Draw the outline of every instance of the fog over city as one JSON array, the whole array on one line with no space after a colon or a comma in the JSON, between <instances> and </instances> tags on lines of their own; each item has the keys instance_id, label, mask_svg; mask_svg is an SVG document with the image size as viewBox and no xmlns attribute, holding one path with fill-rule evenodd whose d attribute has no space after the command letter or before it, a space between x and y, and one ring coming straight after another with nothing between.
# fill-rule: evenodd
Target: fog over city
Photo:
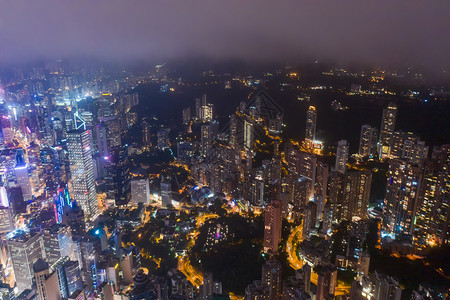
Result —
<instances>
[{"instance_id":1,"label":"fog over city","mask_svg":"<svg viewBox=\"0 0 450 300\"><path fill-rule=\"evenodd\" d=\"M358 0L336 1L332 0L314 1L202 1L195 0L155 1L142 0L124 1L111 0L85 1L66 1L42 0L38 1L2 1L0 13L0 63L9 63L58 58L100 58L104 60L125 61L160 59L174 59L196 56L218 59L236 58L250 61L318 59L349 63L363 63L387 65L411 64L424 65L439 72L449 64L450 40L446 34L450 27L450 2L442 0L420 1L362 1Z\"/></svg>"}]
</instances>

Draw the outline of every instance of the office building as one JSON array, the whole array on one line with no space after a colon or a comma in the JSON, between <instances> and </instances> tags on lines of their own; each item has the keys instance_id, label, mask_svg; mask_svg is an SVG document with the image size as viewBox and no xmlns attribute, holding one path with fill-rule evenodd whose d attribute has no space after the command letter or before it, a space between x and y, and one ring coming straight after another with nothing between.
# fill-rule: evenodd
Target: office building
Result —
<instances>
[{"instance_id":1,"label":"office building","mask_svg":"<svg viewBox=\"0 0 450 300\"><path fill-rule=\"evenodd\" d=\"M33 284L34 273L33 268L34 263L39 259L43 259L45 255L42 238L38 232L31 232L27 230L18 230L10 233L6 236L8 249L13 266L16 284L19 294L25 290L30 288Z\"/></svg>"},{"instance_id":2,"label":"office building","mask_svg":"<svg viewBox=\"0 0 450 300\"><path fill-rule=\"evenodd\" d=\"M346 140L340 140L338 143L336 154L335 170L343 174L346 172L349 153L349 145Z\"/></svg>"},{"instance_id":3,"label":"office building","mask_svg":"<svg viewBox=\"0 0 450 300\"><path fill-rule=\"evenodd\" d=\"M12 213L12 209L9 207L0 206L0 234L2 233L6 233L10 232L14 230L14 225Z\"/></svg>"},{"instance_id":4,"label":"office building","mask_svg":"<svg viewBox=\"0 0 450 300\"><path fill-rule=\"evenodd\" d=\"M44 244L45 251L46 255L46 261L52 266L61 258L66 257L66 256L73 260L75 260L74 248L72 238L71 230L68 226L60 224L56 224L48 228L44 229L42 233Z\"/></svg>"},{"instance_id":5,"label":"office building","mask_svg":"<svg viewBox=\"0 0 450 300\"><path fill-rule=\"evenodd\" d=\"M150 196L149 179L147 178L143 178L139 179L135 179L131 180L131 199L132 203L138 204L139 203L148 204L150 201Z\"/></svg>"},{"instance_id":6,"label":"office building","mask_svg":"<svg viewBox=\"0 0 450 300\"><path fill-rule=\"evenodd\" d=\"M34 273L34 277L38 294L40 299L48 300L57 299L61 299L62 295L61 294L59 282L58 273L56 272L50 273L49 265L46 261L42 259L38 259L33 266Z\"/></svg>"},{"instance_id":7,"label":"office building","mask_svg":"<svg viewBox=\"0 0 450 300\"><path fill-rule=\"evenodd\" d=\"M25 201L31 200L33 195L32 194L32 190L30 178L29 173L29 167L25 160L24 154L24 150L21 148L17 150L16 151L16 158L15 156L16 163L15 170L14 168L17 184L20 188L21 188L23 197Z\"/></svg>"},{"instance_id":8,"label":"office building","mask_svg":"<svg viewBox=\"0 0 450 300\"><path fill-rule=\"evenodd\" d=\"M86 222L94 220L97 216L99 207L98 208L97 196L95 188L95 183L91 145L91 135L89 130L79 130L75 131L67 132L67 141L68 157L70 165L71 179L74 199L81 207L83 209Z\"/></svg>"},{"instance_id":9,"label":"office building","mask_svg":"<svg viewBox=\"0 0 450 300\"><path fill-rule=\"evenodd\" d=\"M163 206L167 207L167 206L172 204L172 186L170 178L163 178L161 181L160 185L161 197L161 201Z\"/></svg>"},{"instance_id":10,"label":"office building","mask_svg":"<svg viewBox=\"0 0 450 300\"><path fill-rule=\"evenodd\" d=\"M69 296L73 294L78 290L82 290L83 288L83 283L80 270L79 263L78 261L77 261L68 260L63 263L62 268L63 268L66 280L65 281L67 285L67 292Z\"/></svg>"}]
</instances>

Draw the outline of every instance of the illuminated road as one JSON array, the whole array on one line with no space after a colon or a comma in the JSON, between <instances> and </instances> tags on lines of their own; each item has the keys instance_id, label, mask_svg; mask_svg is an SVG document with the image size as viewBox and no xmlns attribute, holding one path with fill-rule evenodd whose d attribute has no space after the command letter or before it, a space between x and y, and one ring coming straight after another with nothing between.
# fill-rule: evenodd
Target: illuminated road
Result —
<instances>
[{"instance_id":1,"label":"illuminated road","mask_svg":"<svg viewBox=\"0 0 450 300\"><path fill-rule=\"evenodd\" d=\"M204 214L196 218L196 222L197 228L200 228L203 224L205 222L210 219L214 218L218 218L219 216L217 214L209 213L208 214Z\"/></svg>"},{"instance_id":2,"label":"illuminated road","mask_svg":"<svg viewBox=\"0 0 450 300\"><path fill-rule=\"evenodd\" d=\"M180 256L178 262L177 269L183 273L192 284L198 288L199 286L203 284L203 276L202 272L194 268L191 264L187 256ZM210 214L204 214L197 217L196 222L197 228L193 232L189 234L190 238L188 245L188 251L194 244L196 238L198 234L198 228L205 222L210 219L220 217L216 214L208 213Z\"/></svg>"},{"instance_id":3,"label":"illuminated road","mask_svg":"<svg viewBox=\"0 0 450 300\"><path fill-rule=\"evenodd\" d=\"M290 266L296 270L302 268L305 262L299 258L297 252L297 248L298 244L302 242L303 238L302 239L303 231L303 224L301 224L293 230L288 238L286 245L286 251L288 255L288 259ZM348 294L350 291L350 286L345 284L339 281L335 290L335 294L336 296ZM311 282L317 285L318 280L318 276L315 272L311 272Z\"/></svg>"},{"instance_id":4,"label":"illuminated road","mask_svg":"<svg viewBox=\"0 0 450 300\"><path fill-rule=\"evenodd\" d=\"M178 270L180 270L194 286L198 287L203 284L203 274L199 271L194 268L190 263L189 258L186 256L182 257L180 257L178 263Z\"/></svg>"},{"instance_id":5,"label":"illuminated road","mask_svg":"<svg viewBox=\"0 0 450 300\"><path fill-rule=\"evenodd\" d=\"M286 246L286 250L288 254L288 259L291 266L293 268L296 270L302 268L304 263L302 260L300 260L296 252L297 246L302 240L303 229L303 225L301 224L298 226L293 230L288 238Z\"/></svg>"}]
</instances>

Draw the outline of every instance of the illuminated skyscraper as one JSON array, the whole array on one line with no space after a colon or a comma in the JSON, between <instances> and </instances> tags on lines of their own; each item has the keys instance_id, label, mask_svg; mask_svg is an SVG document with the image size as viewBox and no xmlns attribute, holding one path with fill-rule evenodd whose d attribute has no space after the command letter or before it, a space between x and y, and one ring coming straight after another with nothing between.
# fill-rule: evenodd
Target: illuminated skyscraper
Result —
<instances>
[{"instance_id":1,"label":"illuminated skyscraper","mask_svg":"<svg viewBox=\"0 0 450 300\"><path fill-rule=\"evenodd\" d=\"M434 150L432 159L425 162L423 180L420 189L419 203L416 214L416 222L414 230L415 241L417 245L422 247L448 243L450 232L450 153L450 145L445 145Z\"/></svg>"},{"instance_id":2,"label":"illuminated skyscraper","mask_svg":"<svg viewBox=\"0 0 450 300\"><path fill-rule=\"evenodd\" d=\"M328 203L329 201L332 214L332 220L335 222L340 222L344 220L348 220L351 221L353 217L357 217L363 219L367 218L367 212L370 195L372 176L370 171L366 170L367 171L351 171L344 174L337 172L332 172L330 178Z\"/></svg>"},{"instance_id":3,"label":"illuminated skyscraper","mask_svg":"<svg viewBox=\"0 0 450 300\"><path fill-rule=\"evenodd\" d=\"M14 224L12 216L12 211L10 207L8 207L0 206L0 233L6 233L12 231L14 228Z\"/></svg>"},{"instance_id":4,"label":"illuminated skyscraper","mask_svg":"<svg viewBox=\"0 0 450 300\"><path fill-rule=\"evenodd\" d=\"M11 128L11 117L5 115L1 115L0 122L3 138L3 144L7 145L12 143L13 137L12 131Z\"/></svg>"},{"instance_id":5,"label":"illuminated skyscraper","mask_svg":"<svg viewBox=\"0 0 450 300\"><path fill-rule=\"evenodd\" d=\"M135 179L131 180L131 201L136 204L140 203L147 204L150 202L150 196L149 179L147 178L142 178L140 179Z\"/></svg>"},{"instance_id":6,"label":"illuminated skyscraper","mask_svg":"<svg viewBox=\"0 0 450 300\"><path fill-rule=\"evenodd\" d=\"M306 179L310 184L306 196L306 201L311 200L314 195L315 190L315 186L317 162L317 156L313 154L307 152L299 151L296 156L296 170L299 178Z\"/></svg>"},{"instance_id":7,"label":"illuminated skyscraper","mask_svg":"<svg viewBox=\"0 0 450 300\"><path fill-rule=\"evenodd\" d=\"M73 260L75 260L74 248L73 244L71 231L69 227L64 225L56 224L51 227L43 230L43 237L44 245L46 256L46 260L49 264L51 266L59 260L59 259L67 256Z\"/></svg>"},{"instance_id":8,"label":"illuminated skyscraper","mask_svg":"<svg viewBox=\"0 0 450 300\"><path fill-rule=\"evenodd\" d=\"M212 146L212 144L217 135L219 131L219 123L215 121L212 121L211 123L205 124L201 126L201 147L203 155L207 155L209 150Z\"/></svg>"},{"instance_id":9,"label":"illuminated skyscraper","mask_svg":"<svg viewBox=\"0 0 450 300\"><path fill-rule=\"evenodd\" d=\"M207 103L207 95L203 93L201 100L200 102L200 99L196 99L196 108L198 117L201 122L211 122L213 118L213 104L209 103Z\"/></svg>"},{"instance_id":10,"label":"illuminated skyscraper","mask_svg":"<svg viewBox=\"0 0 450 300\"><path fill-rule=\"evenodd\" d=\"M269 286L269 299L277 300L275 299L281 299L281 295L282 273L282 267L281 263L273 259L266 262L262 267L262 283Z\"/></svg>"},{"instance_id":11,"label":"illuminated skyscraper","mask_svg":"<svg viewBox=\"0 0 450 300\"><path fill-rule=\"evenodd\" d=\"M376 153L377 137L377 130L376 128L366 124L362 125L360 137L359 153L359 156L364 157L371 157Z\"/></svg>"},{"instance_id":12,"label":"illuminated skyscraper","mask_svg":"<svg viewBox=\"0 0 450 300\"><path fill-rule=\"evenodd\" d=\"M282 223L281 216L281 211L282 209L280 201L271 201L267 206L265 210L265 216L264 239L264 250L273 253L278 253L278 245L281 241L281 227Z\"/></svg>"},{"instance_id":13,"label":"illuminated skyscraper","mask_svg":"<svg viewBox=\"0 0 450 300\"><path fill-rule=\"evenodd\" d=\"M30 288L33 284L34 273L33 268L34 263L40 258L44 258L45 255L42 238L38 232L30 232L27 230L20 230L12 232L6 236L9 254L13 265L16 284L19 294L25 290Z\"/></svg>"},{"instance_id":14,"label":"illuminated skyscraper","mask_svg":"<svg viewBox=\"0 0 450 300\"><path fill-rule=\"evenodd\" d=\"M398 281L391 277L386 275L380 274L375 271L370 277L371 280L374 287L373 290L373 299L386 299L399 300L401 299L402 289L400 286Z\"/></svg>"},{"instance_id":15,"label":"illuminated skyscraper","mask_svg":"<svg viewBox=\"0 0 450 300\"><path fill-rule=\"evenodd\" d=\"M389 170L387 176L386 195L384 201L383 213L384 229L387 233L411 235L413 230L416 206L418 202L420 185L422 178L422 171L420 167L398 159L394 159L389 162Z\"/></svg>"},{"instance_id":16,"label":"illuminated skyscraper","mask_svg":"<svg viewBox=\"0 0 450 300\"><path fill-rule=\"evenodd\" d=\"M161 197L162 205L167 207L167 206L172 204L172 187L170 178L166 178L166 179L163 178L160 183Z\"/></svg>"},{"instance_id":17,"label":"illuminated skyscraper","mask_svg":"<svg viewBox=\"0 0 450 300\"><path fill-rule=\"evenodd\" d=\"M341 173L345 173L347 169L347 165L349 153L349 145L346 140L339 140L336 155L335 170Z\"/></svg>"},{"instance_id":18,"label":"illuminated skyscraper","mask_svg":"<svg viewBox=\"0 0 450 300\"><path fill-rule=\"evenodd\" d=\"M25 161L24 157L24 153L23 149L18 149L16 152L16 165L14 171L15 171L16 179L18 185L22 190L22 194L25 201L31 200L32 198L32 190L31 186L30 177L28 173L28 165Z\"/></svg>"},{"instance_id":19,"label":"illuminated skyscraper","mask_svg":"<svg viewBox=\"0 0 450 300\"><path fill-rule=\"evenodd\" d=\"M191 112L190 107L183 109L182 114L183 125L188 125L191 119Z\"/></svg>"},{"instance_id":20,"label":"illuminated skyscraper","mask_svg":"<svg viewBox=\"0 0 450 300\"><path fill-rule=\"evenodd\" d=\"M314 140L315 140L316 128L317 114L316 107L312 106L310 106L307 112L306 122L305 139Z\"/></svg>"},{"instance_id":21,"label":"illuminated skyscraper","mask_svg":"<svg viewBox=\"0 0 450 300\"><path fill-rule=\"evenodd\" d=\"M142 142L144 147L147 148L150 146L151 142L151 137L150 128L148 122L144 120L142 123Z\"/></svg>"},{"instance_id":22,"label":"illuminated skyscraper","mask_svg":"<svg viewBox=\"0 0 450 300\"><path fill-rule=\"evenodd\" d=\"M79 130L75 131L67 132L67 144L70 167L73 195L74 200L80 205L84 212L84 215L87 222L92 221L98 213L98 205L95 187L95 183L91 145L91 135L89 130Z\"/></svg>"},{"instance_id":23,"label":"illuminated skyscraper","mask_svg":"<svg viewBox=\"0 0 450 300\"><path fill-rule=\"evenodd\" d=\"M371 171L367 170L366 171L348 172L346 175L344 186L344 205L347 206L347 217L346 219L351 221L353 217L354 218L367 219L367 211L369 202L371 185L372 177Z\"/></svg>"},{"instance_id":24,"label":"illuminated skyscraper","mask_svg":"<svg viewBox=\"0 0 450 300\"><path fill-rule=\"evenodd\" d=\"M318 265L314 270L318 275L317 289L316 298L318 300L333 299L334 297L336 287L337 283L337 271L336 267L330 265L328 266Z\"/></svg>"},{"instance_id":25,"label":"illuminated skyscraper","mask_svg":"<svg viewBox=\"0 0 450 300\"><path fill-rule=\"evenodd\" d=\"M389 155L391 143L392 135L394 133L395 127L396 122L397 108L396 104L391 102L383 111L382 120L380 129L379 148L379 158L383 158Z\"/></svg>"},{"instance_id":26,"label":"illuminated skyscraper","mask_svg":"<svg viewBox=\"0 0 450 300\"><path fill-rule=\"evenodd\" d=\"M163 151L170 148L170 144L169 135L170 130L167 128L161 128L157 133L157 140L158 150Z\"/></svg>"}]
</instances>

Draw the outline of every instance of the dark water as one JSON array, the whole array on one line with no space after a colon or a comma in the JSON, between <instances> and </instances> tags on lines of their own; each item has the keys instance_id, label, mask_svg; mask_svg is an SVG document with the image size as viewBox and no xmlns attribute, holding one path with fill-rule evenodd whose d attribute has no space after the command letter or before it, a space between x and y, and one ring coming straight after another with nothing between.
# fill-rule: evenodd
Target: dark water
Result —
<instances>
[{"instance_id":1,"label":"dark water","mask_svg":"<svg viewBox=\"0 0 450 300\"><path fill-rule=\"evenodd\" d=\"M343 93L326 90L312 91L310 102L297 100L297 91L293 89L281 89L280 85L272 84L267 87L268 92L283 108L285 112L284 120L287 125L284 132L287 137L300 139L304 138L306 111L310 105L316 106L318 112L317 123L317 138L325 141L326 145L332 146L336 144L338 140L346 139L350 144L352 154L358 151L360 129L363 124L368 124L380 128L383 107L390 101L396 102L399 107L396 130L411 131L420 136L430 146L445 144L450 142L450 104L445 102L430 102L426 103L412 102L403 99L374 96L348 96ZM177 88L175 92L161 93L158 85L151 84L139 86L137 90L140 94L141 104L139 110L140 116L149 116L156 115L162 122L172 126L181 123L182 108L191 107L191 116L195 113L195 98L200 98L203 93L207 94L209 102L214 103L214 114L223 128L228 121L228 116L235 111L241 101L247 100L250 93L255 90L245 87L235 87L228 90L224 89L224 84L220 80L218 84ZM335 99L349 109L342 111L336 111L331 108L331 103Z\"/></svg>"}]
</instances>

